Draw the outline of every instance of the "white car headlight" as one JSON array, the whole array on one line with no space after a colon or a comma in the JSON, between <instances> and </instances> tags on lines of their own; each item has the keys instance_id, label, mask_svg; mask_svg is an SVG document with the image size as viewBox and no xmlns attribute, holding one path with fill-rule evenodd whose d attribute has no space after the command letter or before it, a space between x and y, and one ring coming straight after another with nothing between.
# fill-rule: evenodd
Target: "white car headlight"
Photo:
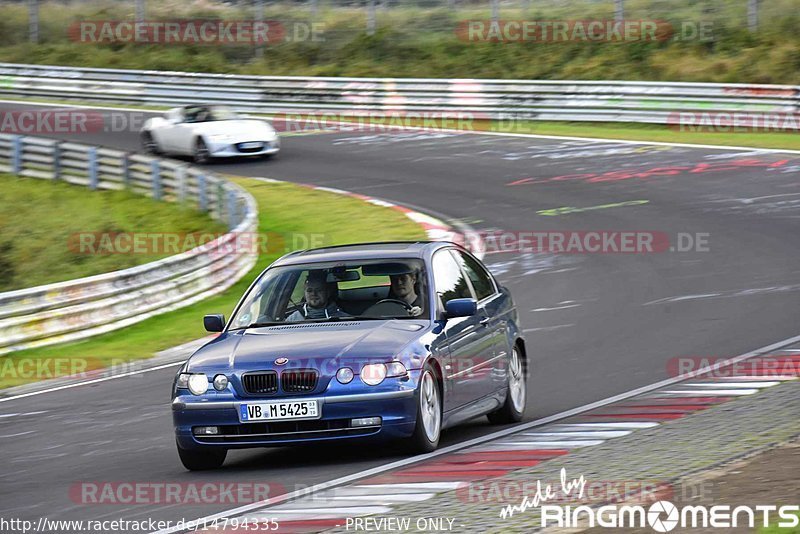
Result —
<instances>
[{"instance_id":1,"label":"white car headlight","mask_svg":"<svg viewBox=\"0 0 800 534\"><path fill-rule=\"evenodd\" d=\"M346 384L350 383L353 379L354 375L353 370L347 367L339 369L336 374L337 381L342 384Z\"/></svg>"},{"instance_id":2,"label":"white car headlight","mask_svg":"<svg viewBox=\"0 0 800 534\"><path fill-rule=\"evenodd\" d=\"M387 369L386 365L382 363L376 364L368 364L362 367L361 372L361 380L366 384L372 386L378 385L383 381L387 374Z\"/></svg>"},{"instance_id":3,"label":"white car headlight","mask_svg":"<svg viewBox=\"0 0 800 534\"><path fill-rule=\"evenodd\" d=\"M192 394L196 395L200 395L204 394L208 390L209 384L207 375L200 373L198 374L190 374L188 377L188 388Z\"/></svg>"}]
</instances>

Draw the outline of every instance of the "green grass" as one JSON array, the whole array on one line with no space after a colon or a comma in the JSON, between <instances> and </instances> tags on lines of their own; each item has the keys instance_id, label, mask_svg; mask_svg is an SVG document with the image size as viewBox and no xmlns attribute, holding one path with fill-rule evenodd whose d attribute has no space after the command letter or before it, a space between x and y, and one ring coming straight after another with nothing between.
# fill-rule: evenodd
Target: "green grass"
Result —
<instances>
[{"instance_id":1,"label":"green grass","mask_svg":"<svg viewBox=\"0 0 800 534\"><path fill-rule=\"evenodd\" d=\"M761 148L776 148L794 150L800 150L800 135L796 133L764 132L746 132L738 133L677 131L662 125L607 123L530 122L526 121L509 128L498 127L496 131L509 131L515 133L528 133L546 135L607 138L640 141L645 141L754 147Z\"/></svg>"},{"instance_id":2,"label":"green grass","mask_svg":"<svg viewBox=\"0 0 800 534\"><path fill-rule=\"evenodd\" d=\"M66 32L71 23L83 20L132 20L133 4L100 0L76 3L44 2L40 10L41 45L27 43L27 14L25 4L6 5L0 25L0 60L9 62L250 74L291 75L543 79L608 79L800 84L800 15L795 0L767 0L761 3L759 31L751 33L746 29L746 2L676 0L672 1L625 0L626 19L667 20L678 30L685 23L711 23L710 40L670 40L651 42L604 43L575 42L565 43L478 43L461 40L455 30L465 20L487 20L490 15L487 6L460 5L458 9L409 6L377 10L378 31L372 37L365 34L366 9L322 7L316 20L324 25L324 42L296 41L271 44L261 58L251 46L99 44L71 42ZM532 2L530 11L503 6L499 18L506 20L580 20L613 18L613 2ZM148 20L187 18L238 20L252 18L254 11L215 3L148 2ZM306 6L278 2L268 4L264 18L282 21L291 31L293 22L309 23L311 14Z\"/></svg>"},{"instance_id":3,"label":"green grass","mask_svg":"<svg viewBox=\"0 0 800 534\"><path fill-rule=\"evenodd\" d=\"M425 239L423 230L400 212L371 204L353 198L285 183L268 183L254 179L238 178L236 182L243 186L254 196L259 206L259 230L283 245L277 248L269 247L267 253L261 255L254 269L224 293L188 307L158 316L129 327L84 341L16 352L0 358L0 388L35 381L35 377L20 376L14 369L22 369L22 362L59 360L69 362L68 368L91 370L111 365L150 357L156 352L203 336L202 316L211 313L230 313L238 300L257 274L278 257L312 239L321 245L387 240Z\"/></svg>"},{"instance_id":4,"label":"green grass","mask_svg":"<svg viewBox=\"0 0 800 534\"><path fill-rule=\"evenodd\" d=\"M169 251L153 254L93 254L94 247L84 248L84 254L78 251L80 234L100 232L115 233L156 233L225 232L226 228L198 211L171 203L159 202L130 192L118 191L91 191L86 188L62 182L50 182L37 179L0 175L0 188L3 192L0 202L0 292L95 275L150 262L169 255Z\"/></svg>"},{"instance_id":5,"label":"green grass","mask_svg":"<svg viewBox=\"0 0 800 534\"><path fill-rule=\"evenodd\" d=\"M795 527L793 528L789 527L781 528L777 526L772 526L768 527L763 527L759 528L758 533L761 534L800 534L800 527ZM776 522L774 517L772 522ZM800 516L800 514L797 515Z\"/></svg>"}]
</instances>

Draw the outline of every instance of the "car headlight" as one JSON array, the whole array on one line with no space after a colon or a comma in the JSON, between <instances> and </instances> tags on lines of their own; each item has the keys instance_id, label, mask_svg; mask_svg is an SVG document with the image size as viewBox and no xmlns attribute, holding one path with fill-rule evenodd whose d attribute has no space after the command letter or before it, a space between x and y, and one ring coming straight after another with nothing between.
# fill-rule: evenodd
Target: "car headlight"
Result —
<instances>
[{"instance_id":1,"label":"car headlight","mask_svg":"<svg viewBox=\"0 0 800 534\"><path fill-rule=\"evenodd\" d=\"M181 377L186 377L185 380L186 386L193 395L203 395L208 389L209 384L207 375L203 373L197 373L195 374L181 374L178 381L178 387L180 387Z\"/></svg>"},{"instance_id":2,"label":"car headlight","mask_svg":"<svg viewBox=\"0 0 800 534\"><path fill-rule=\"evenodd\" d=\"M354 377L354 373L352 369L345 367L346 368L341 368L337 371L336 375L337 381L343 384L347 384L351 382Z\"/></svg>"},{"instance_id":3,"label":"car headlight","mask_svg":"<svg viewBox=\"0 0 800 534\"><path fill-rule=\"evenodd\" d=\"M382 363L376 364L368 364L363 366L361 370L361 380L366 384L372 386L380 384L385 378L387 373L387 369L386 365Z\"/></svg>"}]
</instances>

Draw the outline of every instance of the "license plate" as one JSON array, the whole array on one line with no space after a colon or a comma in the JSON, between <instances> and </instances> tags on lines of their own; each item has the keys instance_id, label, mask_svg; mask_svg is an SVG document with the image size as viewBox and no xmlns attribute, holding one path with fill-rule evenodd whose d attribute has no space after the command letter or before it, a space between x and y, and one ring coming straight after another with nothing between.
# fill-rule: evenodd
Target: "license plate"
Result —
<instances>
[{"instance_id":1,"label":"license plate","mask_svg":"<svg viewBox=\"0 0 800 534\"><path fill-rule=\"evenodd\" d=\"M257 142L246 142L240 144L240 148L245 149L250 149L261 148L263 145L263 143Z\"/></svg>"},{"instance_id":2,"label":"license plate","mask_svg":"<svg viewBox=\"0 0 800 534\"><path fill-rule=\"evenodd\" d=\"M246 403L240 404L239 414L241 422L249 422L283 420L312 419L317 419L321 417L318 400L300 400L298 401L289 401Z\"/></svg>"}]
</instances>

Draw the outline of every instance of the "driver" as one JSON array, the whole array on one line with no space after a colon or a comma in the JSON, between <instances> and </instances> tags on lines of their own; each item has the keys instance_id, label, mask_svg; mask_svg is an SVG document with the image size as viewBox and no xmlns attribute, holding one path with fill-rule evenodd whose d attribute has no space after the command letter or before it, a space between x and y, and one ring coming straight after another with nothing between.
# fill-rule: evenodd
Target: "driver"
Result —
<instances>
[{"instance_id":1,"label":"driver","mask_svg":"<svg viewBox=\"0 0 800 534\"><path fill-rule=\"evenodd\" d=\"M409 315L414 316L420 316L423 312L423 298L416 293L416 285L418 276L416 271L411 271L406 273L390 275L390 293L387 297L403 301L410 306Z\"/></svg>"},{"instance_id":2,"label":"driver","mask_svg":"<svg viewBox=\"0 0 800 534\"><path fill-rule=\"evenodd\" d=\"M298 322L309 319L327 319L333 317L343 317L348 315L341 310L331 298L329 287L326 274L321 271L310 271L304 283L304 290L305 302L301 308L293 312L286 320L286 322Z\"/></svg>"}]
</instances>

